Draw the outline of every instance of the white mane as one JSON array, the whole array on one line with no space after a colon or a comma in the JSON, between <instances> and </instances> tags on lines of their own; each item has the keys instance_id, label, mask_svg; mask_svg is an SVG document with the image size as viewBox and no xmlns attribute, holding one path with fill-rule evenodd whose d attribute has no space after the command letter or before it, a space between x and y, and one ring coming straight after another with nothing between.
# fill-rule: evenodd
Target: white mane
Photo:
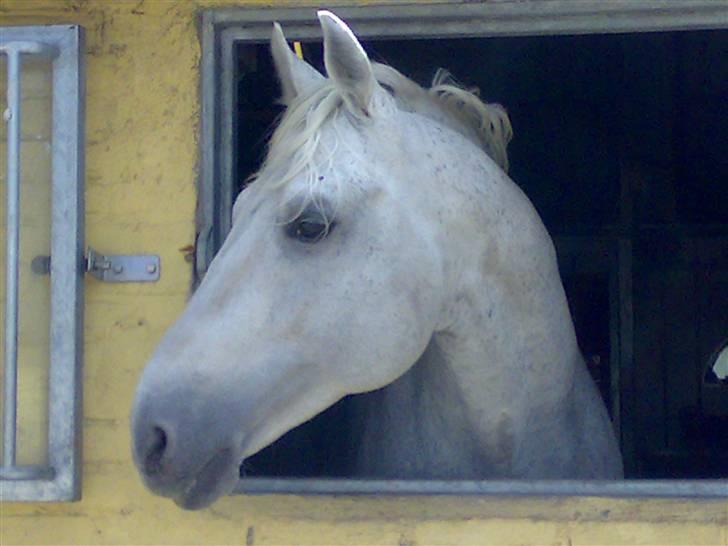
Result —
<instances>
[{"instance_id":1,"label":"white mane","mask_svg":"<svg viewBox=\"0 0 728 546\"><path fill-rule=\"evenodd\" d=\"M434 77L432 86L429 90L429 94L435 98L441 106L464 125L471 128L478 137L478 142L484 150L504 171L508 172L508 166L507 146L513 135L512 127L507 112L500 104L492 103L483 103L474 90L467 90L455 84L451 76L447 71L439 69Z\"/></svg>"},{"instance_id":2,"label":"white mane","mask_svg":"<svg viewBox=\"0 0 728 546\"><path fill-rule=\"evenodd\" d=\"M429 89L425 89L387 65L372 63L374 74L380 85L394 96L395 103L400 109L421 114L447 126L462 134L483 149L504 171L508 170L507 146L512 137L512 129L506 110L501 105L484 103L475 93L456 85L447 71L438 70ZM269 153L261 169L253 178L258 178L261 173L266 172L266 184L276 188L285 185L301 172L306 172L312 187L317 179L313 170L314 156L320 142L320 129L325 122L340 115L345 103L334 85L329 79L322 79L321 83L298 96L289 104L269 143ZM372 117L383 114L393 103L385 94L375 93L368 114ZM361 122L366 122L365 116L361 114Z\"/></svg>"}]
</instances>

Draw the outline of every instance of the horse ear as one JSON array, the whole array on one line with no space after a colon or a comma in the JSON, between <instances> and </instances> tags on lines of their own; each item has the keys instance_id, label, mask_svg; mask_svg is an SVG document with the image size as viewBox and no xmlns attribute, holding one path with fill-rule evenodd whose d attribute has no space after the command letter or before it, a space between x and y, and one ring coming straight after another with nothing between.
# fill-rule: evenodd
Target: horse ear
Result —
<instances>
[{"instance_id":1,"label":"horse ear","mask_svg":"<svg viewBox=\"0 0 728 546\"><path fill-rule=\"evenodd\" d=\"M308 63L295 55L288 45L280 25L276 21L273 25L271 40L271 51L276 72L282 88L282 102L288 106L301 92L323 79L322 75Z\"/></svg>"},{"instance_id":2,"label":"horse ear","mask_svg":"<svg viewBox=\"0 0 728 546\"><path fill-rule=\"evenodd\" d=\"M329 77L336 85L348 107L354 112L362 112L367 116L370 102L376 83L372 70L371 64L363 48L348 26L335 15L329 11L321 10L318 14L324 37L324 63Z\"/></svg>"}]
</instances>

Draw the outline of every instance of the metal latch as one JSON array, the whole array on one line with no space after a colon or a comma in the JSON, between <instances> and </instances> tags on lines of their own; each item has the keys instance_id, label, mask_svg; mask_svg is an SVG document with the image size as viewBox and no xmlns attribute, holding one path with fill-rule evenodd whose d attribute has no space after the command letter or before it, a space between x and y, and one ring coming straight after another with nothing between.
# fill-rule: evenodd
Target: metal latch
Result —
<instances>
[{"instance_id":1,"label":"metal latch","mask_svg":"<svg viewBox=\"0 0 728 546\"><path fill-rule=\"evenodd\" d=\"M158 255L102 255L89 246L86 255L86 271L103 282L154 282L160 279L160 259Z\"/></svg>"},{"instance_id":2,"label":"metal latch","mask_svg":"<svg viewBox=\"0 0 728 546\"><path fill-rule=\"evenodd\" d=\"M160 258L156 255L102 255L89 246L85 258L85 271L104 282L157 282L160 277ZM49 275L51 270L51 256L35 256L31 263L31 270L38 275Z\"/></svg>"}]
</instances>

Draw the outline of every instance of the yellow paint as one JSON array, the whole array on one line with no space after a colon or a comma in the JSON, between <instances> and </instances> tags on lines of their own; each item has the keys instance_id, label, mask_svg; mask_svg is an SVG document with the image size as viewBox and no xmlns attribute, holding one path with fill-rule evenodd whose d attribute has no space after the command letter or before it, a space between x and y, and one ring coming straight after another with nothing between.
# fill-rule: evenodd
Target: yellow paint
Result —
<instances>
[{"instance_id":1,"label":"yellow paint","mask_svg":"<svg viewBox=\"0 0 728 546\"><path fill-rule=\"evenodd\" d=\"M301 42L297 41L294 41L293 44L295 53L297 57L303 60L303 52Z\"/></svg>"},{"instance_id":2,"label":"yellow paint","mask_svg":"<svg viewBox=\"0 0 728 546\"><path fill-rule=\"evenodd\" d=\"M180 249L193 243L199 106L198 87L199 47L196 18L199 7L241 3L228 0L0 0L0 24L80 23L87 29L87 241L100 250L111 252L158 252L162 256L163 274L160 283L144 285L108 285L86 280L86 327L85 332L83 498L79 503L34 504L7 503L2 506L0 544L387 544L396 545L453 544L564 544L728 545L728 507L725 502L637 501L602 499L371 498L271 496L227 498L203 512L183 513L170 502L151 496L142 488L130 461L127 418L137 376L160 335L185 305L191 270Z\"/></svg>"}]
</instances>

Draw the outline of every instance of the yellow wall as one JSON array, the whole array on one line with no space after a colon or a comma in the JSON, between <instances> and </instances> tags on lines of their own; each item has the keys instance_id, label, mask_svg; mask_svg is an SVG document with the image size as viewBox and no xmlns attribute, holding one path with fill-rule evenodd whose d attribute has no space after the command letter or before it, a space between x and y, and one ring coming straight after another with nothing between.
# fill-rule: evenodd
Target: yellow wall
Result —
<instances>
[{"instance_id":1,"label":"yellow wall","mask_svg":"<svg viewBox=\"0 0 728 546\"><path fill-rule=\"evenodd\" d=\"M625 544L728 545L728 506L725 502L619 501L604 499L370 498L271 496L227 498L201 512L187 513L143 490L131 463L127 419L137 376L160 335L185 305L191 270L181 249L193 243L197 149L199 44L194 14L202 6L234 3L193 0L0 0L0 24L79 23L87 29L87 241L101 251L120 253L161 253L163 272L160 283L143 285L105 285L90 279L86 280L85 378L83 499L76 503L2 505L0 544L389 544L393 545L452 544Z\"/></svg>"}]
</instances>

